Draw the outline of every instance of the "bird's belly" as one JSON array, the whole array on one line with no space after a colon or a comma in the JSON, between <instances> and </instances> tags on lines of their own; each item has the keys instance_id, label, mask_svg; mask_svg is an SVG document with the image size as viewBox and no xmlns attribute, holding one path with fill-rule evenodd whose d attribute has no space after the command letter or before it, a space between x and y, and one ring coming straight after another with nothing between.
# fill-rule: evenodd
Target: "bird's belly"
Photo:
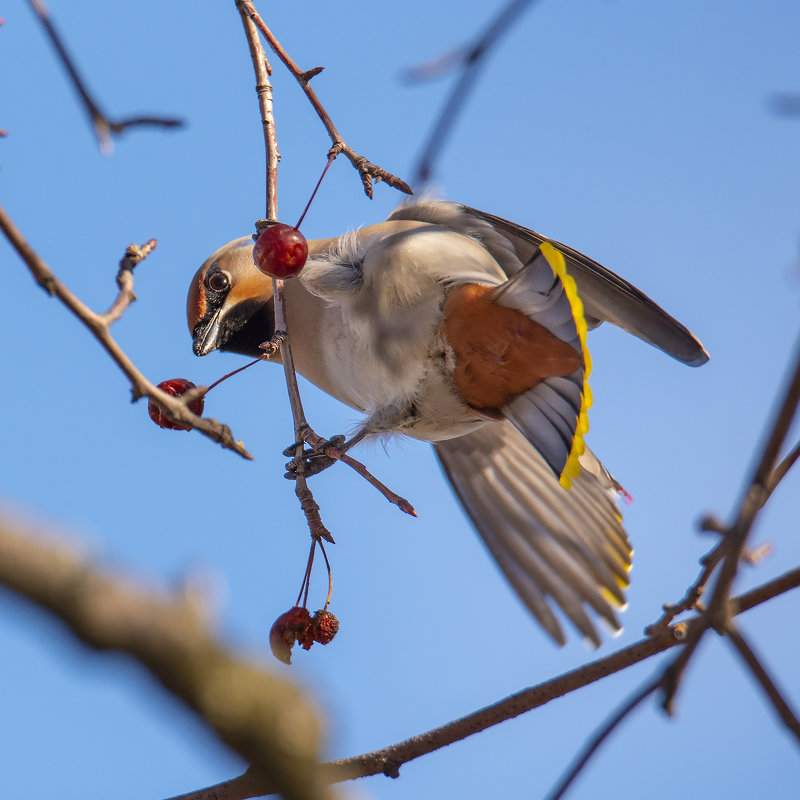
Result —
<instances>
[{"instance_id":1,"label":"bird's belly","mask_svg":"<svg viewBox=\"0 0 800 800\"><path fill-rule=\"evenodd\" d=\"M393 330L390 337L382 336L382 330L341 314L343 310L330 306L321 309L315 324L317 328L316 347L311 347L300 331L292 339L298 371L329 394L351 407L368 415L367 427L370 433L379 434L399 433L429 441L438 441L466 434L486 423L460 400L452 385L452 352L440 332L440 309L437 301L422 309L418 307L408 311L415 321L414 326L402 331Z\"/></svg>"},{"instance_id":2,"label":"bird's belly","mask_svg":"<svg viewBox=\"0 0 800 800\"><path fill-rule=\"evenodd\" d=\"M336 375L332 376L335 396L343 402L369 415L369 431L375 434L399 433L433 442L464 435L487 423L468 408L456 393L452 381L452 353L437 328L427 337L407 340L401 354L387 355L371 340L360 335L350 336L345 328L338 328L326 341L328 363L337 363Z\"/></svg>"}]
</instances>

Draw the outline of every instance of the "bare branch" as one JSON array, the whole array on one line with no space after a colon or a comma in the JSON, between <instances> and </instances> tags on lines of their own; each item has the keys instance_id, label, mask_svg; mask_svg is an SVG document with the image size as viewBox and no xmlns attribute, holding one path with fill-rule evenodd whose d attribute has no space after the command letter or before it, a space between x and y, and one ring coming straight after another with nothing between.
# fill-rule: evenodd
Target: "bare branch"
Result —
<instances>
[{"instance_id":1,"label":"bare branch","mask_svg":"<svg viewBox=\"0 0 800 800\"><path fill-rule=\"evenodd\" d=\"M187 428L193 428L214 441L248 459L252 458L241 442L234 439L228 427L214 419L199 417L192 413L182 399L173 397L159 389L141 373L111 335L110 326L135 297L133 290L132 265L136 258L140 260L154 247L153 240L140 247L138 255L129 248L121 264L118 279L120 292L106 315L97 314L65 287L48 266L31 247L2 208L0 206L0 228L29 268L35 279L49 294L58 298L92 333L130 381L135 401L145 396L153 399L164 411L169 419Z\"/></svg>"},{"instance_id":2,"label":"bare branch","mask_svg":"<svg viewBox=\"0 0 800 800\"><path fill-rule=\"evenodd\" d=\"M397 777L399 768L404 764L546 704L554 700L683 643L693 626L701 624L700 617L680 623L652 637L642 639L630 646L538 685L521 691L485 708L427 732L379 750L322 765L327 781L337 782L379 774ZM277 791L273 785L254 781L254 776L246 774L203 790L182 795L180 800L209 800L216 795L221 800L244 800ZM800 587L800 566L731 601L731 614L735 616L795 588Z\"/></svg>"},{"instance_id":3,"label":"bare branch","mask_svg":"<svg viewBox=\"0 0 800 800\"><path fill-rule=\"evenodd\" d=\"M283 796L311 800L327 796L316 763L321 729L315 714L298 688L246 657L232 653L211 634L196 598L168 595L161 590L145 589L127 577L101 570L73 548L51 537L35 536L7 518L0 516L0 584L62 620L80 641L97 650L124 652L140 663L173 695L193 711L227 745L252 764L253 773L277 788Z\"/></svg>"},{"instance_id":4,"label":"bare branch","mask_svg":"<svg viewBox=\"0 0 800 800\"><path fill-rule=\"evenodd\" d=\"M769 498L776 488L800 457L800 443L798 443L773 471L768 480L766 486L766 492L767 496L765 500Z\"/></svg>"},{"instance_id":5,"label":"bare branch","mask_svg":"<svg viewBox=\"0 0 800 800\"><path fill-rule=\"evenodd\" d=\"M263 34L271 48L295 78L305 93L328 133L333 145L331 152L343 153L360 174L365 192L371 199L373 195L372 182L382 180L391 186L407 194L413 193L409 186L401 179L379 166L373 164L358 154L346 143L310 85L310 80L323 69L319 67L304 71L300 69L283 48L251 3L246 0L237 0L237 6L242 14L247 15Z\"/></svg>"},{"instance_id":6,"label":"bare branch","mask_svg":"<svg viewBox=\"0 0 800 800\"><path fill-rule=\"evenodd\" d=\"M88 91L86 84L80 76L75 65L54 25L42 0L29 0L30 5L41 22L48 36L83 103L85 109L89 116L102 153L109 156L113 151L113 144L111 136L121 134L128 128L139 126L151 126L167 128L181 127L184 123L181 119L146 116L139 116L116 120L110 119L99 107Z\"/></svg>"}]
</instances>

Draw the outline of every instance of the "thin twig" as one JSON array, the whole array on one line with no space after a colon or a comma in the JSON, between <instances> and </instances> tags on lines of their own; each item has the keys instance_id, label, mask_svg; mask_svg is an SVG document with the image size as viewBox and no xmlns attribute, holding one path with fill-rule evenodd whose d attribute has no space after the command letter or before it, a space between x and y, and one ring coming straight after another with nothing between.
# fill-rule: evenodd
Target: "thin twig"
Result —
<instances>
[{"instance_id":1,"label":"thin twig","mask_svg":"<svg viewBox=\"0 0 800 800\"><path fill-rule=\"evenodd\" d=\"M725 633L740 655L761 687L783 723L800 744L800 721L792 710L771 678L760 660L734 623L730 622L726 628Z\"/></svg>"},{"instance_id":2,"label":"thin twig","mask_svg":"<svg viewBox=\"0 0 800 800\"><path fill-rule=\"evenodd\" d=\"M723 543L720 542L700 560L702 569L694 583L689 587L681 600L674 604L664 604L663 609L663 615L657 622L647 627L644 632L649 636L657 635L670 626L675 618L684 612L695 609L703 594L706 586L716 567L720 562L724 554Z\"/></svg>"},{"instance_id":3,"label":"thin twig","mask_svg":"<svg viewBox=\"0 0 800 800\"><path fill-rule=\"evenodd\" d=\"M237 0L237 6L242 14L246 14L263 34L271 48L295 78L305 93L328 133L333 145L330 152L334 155L340 152L345 155L360 174L364 190L368 197L373 197L372 181L383 181L402 192L409 194L413 193L407 183L381 167L372 163L357 153L346 143L310 85L310 80L323 69L318 67L303 72L283 48L251 3L246 0Z\"/></svg>"},{"instance_id":4,"label":"thin twig","mask_svg":"<svg viewBox=\"0 0 800 800\"><path fill-rule=\"evenodd\" d=\"M266 151L266 219L257 222L257 231L263 226L278 219L277 200L277 172L279 157L272 99L272 91L266 57L252 18L253 10L249 3L238 0L236 4L244 29L254 69ZM288 333L283 280L273 279L273 291L275 334L270 343L273 347L264 349L273 354L279 346L283 365L297 443L296 457L302 457L303 447L301 431L310 428L306 419L299 390ZM335 541L322 522L317 504L303 474L298 472L295 490L314 542L318 538Z\"/></svg>"},{"instance_id":5,"label":"thin twig","mask_svg":"<svg viewBox=\"0 0 800 800\"><path fill-rule=\"evenodd\" d=\"M538 685L524 690L480 710L422 734L369 753L322 764L327 781L338 782L379 774L387 774L396 777L401 765L532 710L683 643L686 638L685 631L700 623L698 616L692 620L673 626L657 636L644 638L630 646ZM199 791L182 795L180 800L207 800L216 796L225 800L243 800L275 792L275 786L251 780L255 777L250 772L248 780L242 776ZM731 613L735 616L795 588L800 587L800 566L731 601Z\"/></svg>"},{"instance_id":6,"label":"thin twig","mask_svg":"<svg viewBox=\"0 0 800 800\"><path fill-rule=\"evenodd\" d=\"M170 420L188 428L193 428L214 441L248 459L252 458L241 442L234 439L229 428L216 420L197 416L190 411L183 399L174 397L159 389L142 374L110 334L110 325L116 320L133 297L132 271L121 266L121 273L128 271L120 280L120 293L106 315L98 314L88 307L64 285L32 248L2 208L0 206L0 228L30 270L37 282L51 295L55 296L87 327L124 373L131 383L134 401L146 396L154 400L162 409ZM141 252L148 251L149 242L141 247Z\"/></svg>"},{"instance_id":7,"label":"thin twig","mask_svg":"<svg viewBox=\"0 0 800 800\"><path fill-rule=\"evenodd\" d=\"M768 499L783 479L800 457L800 443L798 443L773 471L766 484L766 499Z\"/></svg>"},{"instance_id":8,"label":"thin twig","mask_svg":"<svg viewBox=\"0 0 800 800\"><path fill-rule=\"evenodd\" d=\"M424 186L431 176L434 164L449 133L453 128L470 90L475 84L476 73L485 57L491 48L531 4L532 0L510 0L491 22L480 36L471 46L460 48L457 52L460 56L458 63L451 52L446 59L450 64L459 63L463 66L461 74L444 105L420 156L413 181L413 186L417 188ZM417 70L418 75L424 70Z\"/></svg>"},{"instance_id":9,"label":"thin twig","mask_svg":"<svg viewBox=\"0 0 800 800\"><path fill-rule=\"evenodd\" d=\"M29 0L30 5L41 22L48 36L83 103L85 109L88 114L102 153L109 156L113 151L113 144L111 136L120 134L128 128L139 126L151 126L167 128L181 127L184 123L181 119L146 116L139 116L115 120L110 119L99 107L88 91L86 84L80 76L75 65L54 25L42 0Z\"/></svg>"},{"instance_id":10,"label":"thin twig","mask_svg":"<svg viewBox=\"0 0 800 800\"><path fill-rule=\"evenodd\" d=\"M123 258L120 262L119 270L117 275L118 295L112 305L103 317L104 322L109 326L119 319L130 304L136 300L136 296L133 290L133 269L154 250L157 244L156 239L151 239L140 247L135 244L129 245Z\"/></svg>"}]
</instances>

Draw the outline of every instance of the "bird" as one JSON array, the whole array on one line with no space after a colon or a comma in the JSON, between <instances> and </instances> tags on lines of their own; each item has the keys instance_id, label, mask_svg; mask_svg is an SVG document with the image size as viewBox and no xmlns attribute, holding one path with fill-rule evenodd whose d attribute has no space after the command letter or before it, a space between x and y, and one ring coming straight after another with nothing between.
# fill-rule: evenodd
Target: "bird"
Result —
<instances>
[{"instance_id":1,"label":"bird","mask_svg":"<svg viewBox=\"0 0 800 800\"><path fill-rule=\"evenodd\" d=\"M565 645L564 618L593 646L601 645L598 622L618 632L633 553L617 502L625 491L585 444L591 363L585 335L606 320L689 366L700 366L710 358L697 337L633 285L582 253L505 219L451 201L423 199L402 204L383 222L330 238L308 241L308 260L299 275L284 282L288 334L297 371L332 397L366 415L350 442L396 433L431 442L446 478L493 558L526 607L557 644ZM276 330L272 281L253 264L253 238L245 235L221 247L204 262L191 281L187 299L187 318L195 355L203 356L218 349L257 358Z\"/></svg>"}]
</instances>

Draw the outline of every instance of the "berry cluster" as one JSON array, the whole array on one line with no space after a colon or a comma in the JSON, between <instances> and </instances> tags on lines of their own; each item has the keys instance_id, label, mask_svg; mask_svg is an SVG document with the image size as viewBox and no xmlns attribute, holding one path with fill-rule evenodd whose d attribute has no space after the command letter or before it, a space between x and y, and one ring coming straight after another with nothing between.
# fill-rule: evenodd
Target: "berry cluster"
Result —
<instances>
[{"instance_id":1,"label":"berry cluster","mask_svg":"<svg viewBox=\"0 0 800 800\"><path fill-rule=\"evenodd\" d=\"M306 607L295 606L277 618L270 631L269 638L271 648L274 656L283 663L290 664L292 647L297 643L308 651L315 642L325 645L331 641L338 631L339 625L338 619L330 612L326 610L318 610L312 617Z\"/></svg>"}]
</instances>

